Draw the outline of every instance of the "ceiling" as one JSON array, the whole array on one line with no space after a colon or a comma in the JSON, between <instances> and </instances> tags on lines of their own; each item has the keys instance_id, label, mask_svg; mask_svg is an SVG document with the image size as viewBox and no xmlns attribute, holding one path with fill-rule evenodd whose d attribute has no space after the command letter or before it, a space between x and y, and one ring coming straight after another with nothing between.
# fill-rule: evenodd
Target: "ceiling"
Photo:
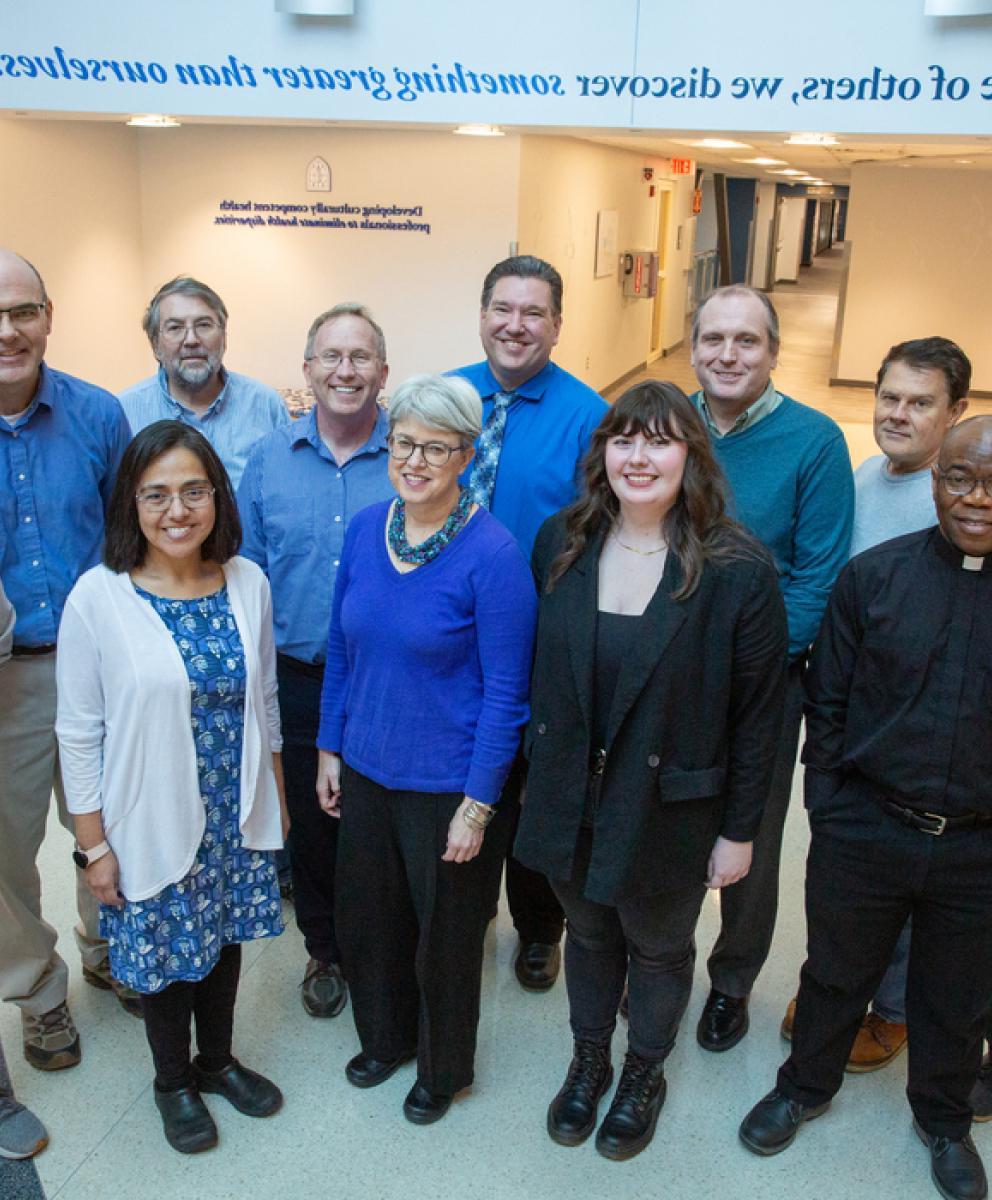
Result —
<instances>
[{"instance_id":1,"label":"ceiling","mask_svg":"<svg viewBox=\"0 0 992 1200\"><path fill-rule=\"evenodd\" d=\"M812 175L821 181L841 185L849 183L852 165L869 162L907 167L950 168L957 170L992 171L992 136L922 135L886 140L876 134L813 135L736 131L722 133L633 129L609 131L591 128L503 126L506 133L545 136L570 136L663 158L693 158L702 168L735 176L764 179L770 182L802 182L801 175ZM182 116L182 124L271 125L424 130L438 132L453 126L421 123L341 122L323 120L257 119ZM126 115L26 110L0 110L0 116L47 120L72 120L114 122L126 121ZM835 145L786 143L787 137L838 138ZM713 139L741 143L737 146L722 148L699 144ZM741 160L770 158L781 161L766 165Z\"/></svg>"},{"instance_id":2,"label":"ceiling","mask_svg":"<svg viewBox=\"0 0 992 1200\"><path fill-rule=\"evenodd\" d=\"M835 184L849 184L852 165L869 162L911 167L966 169L992 171L992 136L955 137L934 135L887 140L868 134L837 135L836 145L786 144L787 134L730 132L717 135L710 133L632 131L607 135L585 130L583 136L599 142L662 157L693 157L700 166L735 176L757 177L777 182L798 178L777 173L789 169ZM698 143L716 138L744 143L742 147L712 148ZM764 165L739 161L754 158L778 159L781 163Z\"/></svg>"}]
</instances>

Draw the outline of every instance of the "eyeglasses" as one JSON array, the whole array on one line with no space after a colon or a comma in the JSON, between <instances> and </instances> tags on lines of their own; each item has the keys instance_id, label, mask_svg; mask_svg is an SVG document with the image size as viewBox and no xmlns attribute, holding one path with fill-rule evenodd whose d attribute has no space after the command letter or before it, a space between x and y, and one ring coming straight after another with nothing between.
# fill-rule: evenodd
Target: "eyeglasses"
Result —
<instances>
[{"instance_id":1,"label":"eyeglasses","mask_svg":"<svg viewBox=\"0 0 992 1200\"><path fill-rule=\"evenodd\" d=\"M0 308L0 321L4 315L8 316L12 325L17 329L28 327L38 320L46 308L46 304L42 302L29 302L6 308Z\"/></svg>"},{"instance_id":2,"label":"eyeglasses","mask_svg":"<svg viewBox=\"0 0 992 1200\"><path fill-rule=\"evenodd\" d=\"M938 476L948 494L961 497L970 495L977 485L981 485L984 489L986 496L992 500L992 475L981 479L960 470L951 469L947 471L938 470Z\"/></svg>"},{"instance_id":3,"label":"eyeglasses","mask_svg":"<svg viewBox=\"0 0 992 1200\"><path fill-rule=\"evenodd\" d=\"M329 370L335 370L347 359L355 371L361 373L369 369L377 361L375 356L363 351L342 354L336 351L325 351L318 355L310 355L307 361L319 361L323 367Z\"/></svg>"},{"instance_id":4,"label":"eyeglasses","mask_svg":"<svg viewBox=\"0 0 992 1200\"><path fill-rule=\"evenodd\" d=\"M164 512L170 509L174 500L178 498L181 504L188 509L198 509L206 507L211 501L215 493L215 488L201 485L192 485L177 492L155 489L146 489L135 494L137 503L150 512Z\"/></svg>"},{"instance_id":5,"label":"eyeglasses","mask_svg":"<svg viewBox=\"0 0 992 1200\"><path fill-rule=\"evenodd\" d=\"M160 336L165 340L171 342L183 342L191 329L198 340L205 340L210 338L224 327L214 319L203 317L190 322L184 322L177 320L167 320L160 326Z\"/></svg>"},{"instance_id":6,"label":"eyeglasses","mask_svg":"<svg viewBox=\"0 0 992 1200\"><path fill-rule=\"evenodd\" d=\"M441 467L447 464L454 453L465 449L465 445L450 446L445 443L437 442L419 443L401 435L390 435L387 440L390 456L398 461L407 461L412 457L416 450L420 450L427 465L433 467Z\"/></svg>"}]
</instances>

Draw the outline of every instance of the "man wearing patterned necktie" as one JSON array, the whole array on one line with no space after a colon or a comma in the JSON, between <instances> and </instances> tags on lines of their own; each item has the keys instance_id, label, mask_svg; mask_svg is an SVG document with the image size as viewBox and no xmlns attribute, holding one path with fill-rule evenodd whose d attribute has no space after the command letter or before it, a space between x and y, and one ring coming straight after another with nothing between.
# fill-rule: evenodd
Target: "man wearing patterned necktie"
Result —
<instances>
[{"instance_id":1,"label":"man wearing patterned necktie","mask_svg":"<svg viewBox=\"0 0 992 1200\"><path fill-rule=\"evenodd\" d=\"M463 481L471 487L477 502L488 508L512 533L529 557L537 531L545 519L574 500L580 463L607 407L597 392L549 360L558 339L562 318L562 278L552 265L532 255L521 255L498 262L485 277L481 298L480 335L487 360L454 371L474 385L483 400L485 424L477 444L475 462ZM511 855L507 862L507 898L520 943L514 966L520 984L529 990L542 991L552 987L559 971L563 913L545 877L520 865ZM521 775L519 762L504 790L504 799L518 807Z\"/></svg>"}]
</instances>

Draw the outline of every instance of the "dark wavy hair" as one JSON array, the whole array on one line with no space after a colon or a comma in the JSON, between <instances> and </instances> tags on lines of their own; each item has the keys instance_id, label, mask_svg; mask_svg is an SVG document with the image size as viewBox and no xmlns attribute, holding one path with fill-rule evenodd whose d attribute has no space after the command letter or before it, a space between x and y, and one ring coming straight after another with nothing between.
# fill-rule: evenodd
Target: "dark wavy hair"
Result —
<instances>
[{"instance_id":1,"label":"dark wavy hair","mask_svg":"<svg viewBox=\"0 0 992 1200\"><path fill-rule=\"evenodd\" d=\"M241 544L242 532L237 506L229 477L214 448L199 431L177 420L160 420L141 430L128 446L122 459L109 504L106 521L103 560L108 568L118 573L132 570L144 563L147 541L139 525L136 495L142 475L158 458L174 449L186 449L198 458L214 491L215 522L212 531L200 547L202 560L223 564L237 553Z\"/></svg>"},{"instance_id":2,"label":"dark wavy hair","mask_svg":"<svg viewBox=\"0 0 992 1200\"><path fill-rule=\"evenodd\" d=\"M686 444L687 452L679 496L663 520L662 529L671 552L676 556L682 572L682 583L672 595L675 600L687 599L697 588L705 563L710 560L748 557L769 560L762 544L726 514L726 480L713 454L704 422L684 392L673 383L650 381L633 386L615 402L596 429L583 464L584 492L565 512L565 545L550 567L547 586L549 591L583 552L592 538L607 531L619 515L619 503L610 485L605 467L605 452L608 441L615 436L636 434L659 435Z\"/></svg>"}]
</instances>

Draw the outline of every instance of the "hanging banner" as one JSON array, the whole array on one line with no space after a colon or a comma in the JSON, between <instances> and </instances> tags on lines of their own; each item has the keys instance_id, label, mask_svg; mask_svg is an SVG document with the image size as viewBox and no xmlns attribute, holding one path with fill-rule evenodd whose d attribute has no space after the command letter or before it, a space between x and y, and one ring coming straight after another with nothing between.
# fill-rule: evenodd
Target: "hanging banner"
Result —
<instances>
[{"instance_id":1,"label":"hanging banner","mask_svg":"<svg viewBox=\"0 0 992 1200\"><path fill-rule=\"evenodd\" d=\"M979 16L947 20L933 14L988 12L992 0L833 0L821 14L792 0L755 0L744 6L722 0L650 0L584 0L579 18L574 0L503 0L497 8L440 0L424 5L402 0L197 0L88 0L36 0L0 26L0 109L361 122L471 123L592 129L800 131L883 134L985 134L992 126L992 23Z\"/></svg>"}]
</instances>

